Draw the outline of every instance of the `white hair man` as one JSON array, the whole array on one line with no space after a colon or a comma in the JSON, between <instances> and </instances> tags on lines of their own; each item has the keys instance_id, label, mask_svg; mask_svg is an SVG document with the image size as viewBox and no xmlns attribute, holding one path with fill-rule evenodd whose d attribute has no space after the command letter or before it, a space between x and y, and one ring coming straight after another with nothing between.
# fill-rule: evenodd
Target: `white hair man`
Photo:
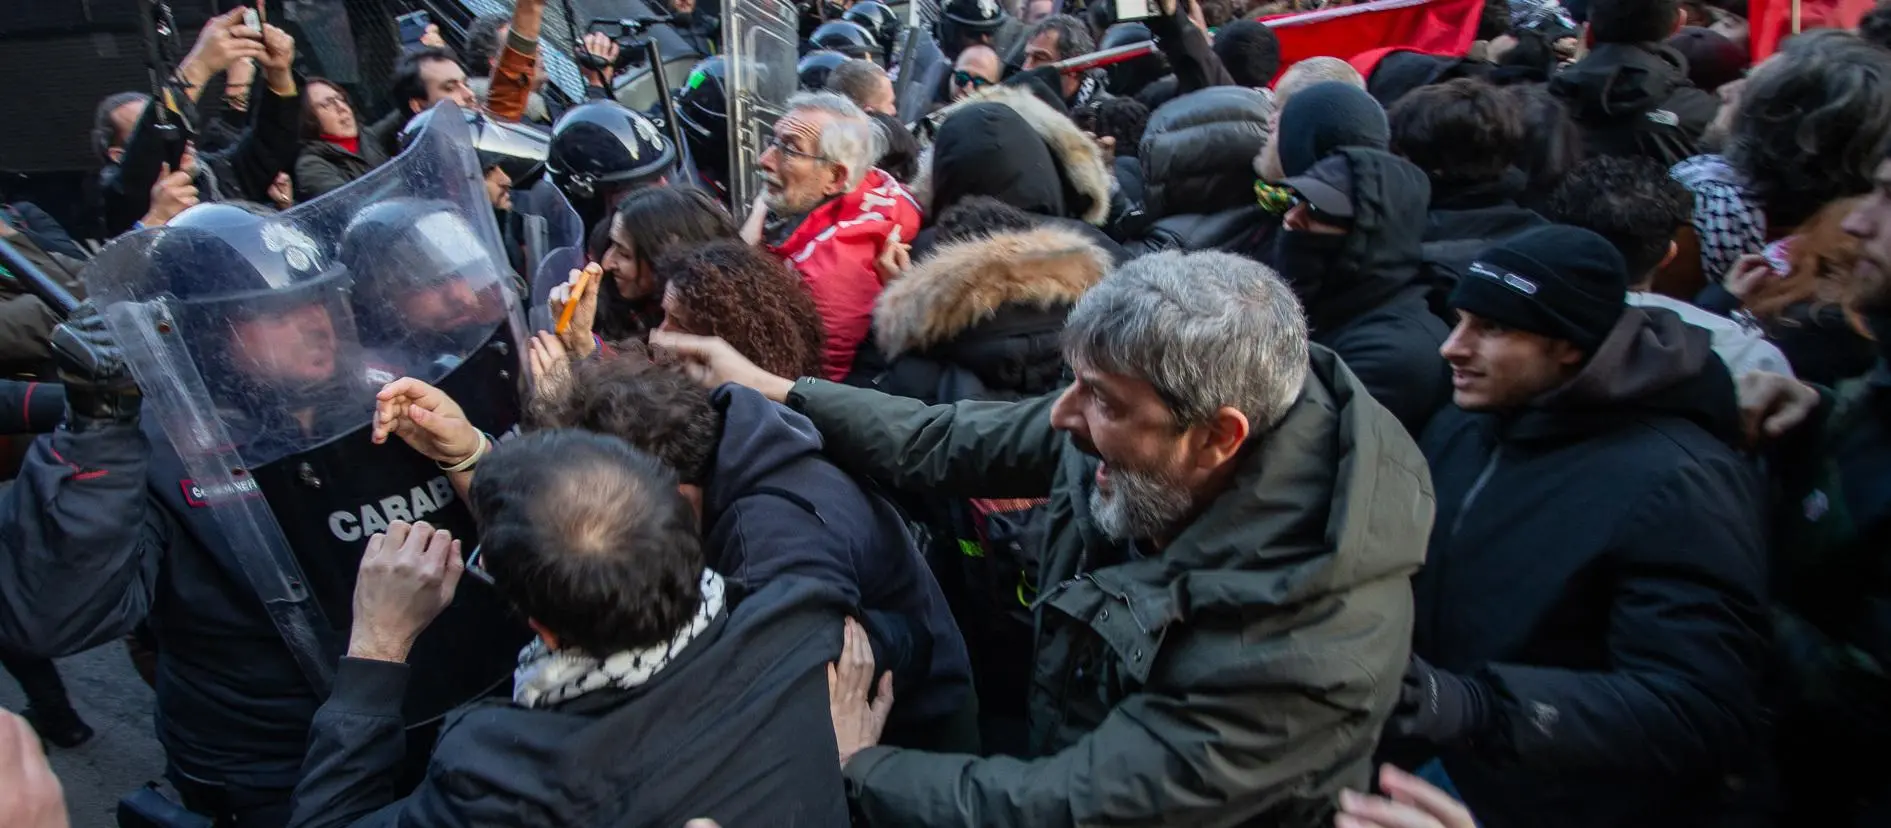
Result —
<instances>
[{"instance_id":1,"label":"white hair man","mask_svg":"<svg viewBox=\"0 0 1891 828\"><path fill-rule=\"evenodd\" d=\"M769 250L784 259L807 282L828 335L822 370L827 379L839 381L851 372L856 352L870 330L872 310L884 283L874 263L887 244L913 239L920 226L920 209L912 197L892 176L874 167L884 149L884 141L865 112L844 96L830 92L801 93L789 100L787 113L774 124L774 139L759 159L766 187L761 199L767 220L760 230Z\"/></svg>"},{"instance_id":2,"label":"white hair man","mask_svg":"<svg viewBox=\"0 0 1891 828\"><path fill-rule=\"evenodd\" d=\"M1164 252L1135 259L1104 278L1071 310L1062 343L1076 380L1060 393L1016 403L973 402L937 406L828 382L767 376L720 341L658 333L652 341L692 362L704 382L737 381L800 410L819 429L832 458L891 487L950 497L1049 497L1034 583L1027 585L1038 631L1028 716L1029 748L1025 757L944 755L876 746L845 695L833 713L850 796L870 825L1217 825L1328 826L1340 788L1364 789L1380 729L1399 696L1414 619L1409 579L1422 560L1433 513L1432 487L1421 454L1402 428L1330 350L1309 345L1306 321L1291 288L1259 262L1225 254Z\"/></svg>"}]
</instances>

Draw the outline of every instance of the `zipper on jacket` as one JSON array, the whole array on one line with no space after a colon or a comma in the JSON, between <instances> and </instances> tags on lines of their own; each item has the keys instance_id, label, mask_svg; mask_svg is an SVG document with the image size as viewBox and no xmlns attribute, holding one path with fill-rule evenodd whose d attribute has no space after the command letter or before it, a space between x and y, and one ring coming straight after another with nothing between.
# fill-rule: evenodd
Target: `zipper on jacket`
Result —
<instances>
[{"instance_id":1,"label":"zipper on jacket","mask_svg":"<svg viewBox=\"0 0 1891 828\"><path fill-rule=\"evenodd\" d=\"M1466 515L1493 475L1498 466L1502 453L1502 447L1500 443L1494 450L1492 456L1461 501L1457 513L1454 517L1449 537L1454 540L1461 528Z\"/></svg>"}]
</instances>

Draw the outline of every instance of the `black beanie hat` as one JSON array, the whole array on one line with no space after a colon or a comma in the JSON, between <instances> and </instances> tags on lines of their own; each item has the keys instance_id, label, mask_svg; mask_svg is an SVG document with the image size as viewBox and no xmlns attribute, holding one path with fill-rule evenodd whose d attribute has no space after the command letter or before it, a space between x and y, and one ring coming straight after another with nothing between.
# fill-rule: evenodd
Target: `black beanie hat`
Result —
<instances>
[{"instance_id":1,"label":"black beanie hat","mask_svg":"<svg viewBox=\"0 0 1891 828\"><path fill-rule=\"evenodd\" d=\"M1340 81L1325 81L1307 87L1295 93L1277 115L1279 119L1279 158L1286 176L1298 176L1334 150L1344 147L1362 147L1381 150L1388 148L1390 134L1387 116L1383 107L1362 89Z\"/></svg>"},{"instance_id":2,"label":"black beanie hat","mask_svg":"<svg viewBox=\"0 0 1891 828\"><path fill-rule=\"evenodd\" d=\"M1513 328L1569 341L1590 354L1604 341L1624 311L1629 280L1627 263L1614 245L1590 230L1564 225L1548 225L1527 230L1503 240L1479 254L1450 296L1451 307Z\"/></svg>"}]
</instances>

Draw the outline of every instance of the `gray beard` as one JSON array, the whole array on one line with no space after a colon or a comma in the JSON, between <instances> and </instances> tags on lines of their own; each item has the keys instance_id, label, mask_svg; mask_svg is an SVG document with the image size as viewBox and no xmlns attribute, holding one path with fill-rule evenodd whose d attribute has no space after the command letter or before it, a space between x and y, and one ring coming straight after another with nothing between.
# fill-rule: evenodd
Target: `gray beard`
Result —
<instances>
[{"instance_id":1,"label":"gray beard","mask_svg":"<svg viewBox=\"0 0 1891 828\"><path fill-rule=\"evenodd\" d=\"M1162 474L1127 470L1111 466L1108 470L1112 493L1106 496L1101 489L1093 490L1090 499L1091 512L1100 529L1115 542L1164 538L1186 517L1193 505L1193 497L1182 484Z\"/></svg>"}]
</instances>

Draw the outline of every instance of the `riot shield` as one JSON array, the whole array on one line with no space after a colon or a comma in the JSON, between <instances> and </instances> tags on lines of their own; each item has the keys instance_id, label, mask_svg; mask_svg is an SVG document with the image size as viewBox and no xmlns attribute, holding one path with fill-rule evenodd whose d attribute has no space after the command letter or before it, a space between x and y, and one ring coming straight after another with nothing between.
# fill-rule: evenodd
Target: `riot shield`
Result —
<instances>
[{"instance_id":1,"label":"riot shield","mask_svg":"<svg viewBox=\"0 0 1891 828\"><path fill-rule=\"evenodd\" d=\"M377 447L368 439L377 391L403 374L440 386L461 403L472 423L493 435L508 433L519 421L522 317L466 121L447 111L389 163L321 198L276 215L225 204L199 205L167 225L119 238L92 261L83 275L145 396L145 423L173 447L191 478L181 484L182 507L215 543L227 546L318 693L324 693L347 638L356 572L367 540L393 521L424 521L452 531L469 551L478 543L472 518L436 465L395 439ZM505 680L526 635L488 585L469 579L461 583L454 603L415 645L407 722L420 724Z\"/></svg>"},{"instance_id":2,"label":"riot shield","mask_svg":"<svg viewBox=\"0 0 1891 828\"><path fill-rule=\"evenodd\" d=\"M525 275L532 290L526 316L532 330L552 330L548 304L550 290L567 279L571 270L583 267L586 261L586 229L581 218L560 190L548 179L542 179L528 190L513 192L513 211L524 218L527 271Z\"/></svg>"},{"instance_id":3,"label":"riot shield","mask_svg":"<svg viewBox=\"0 0 1891 828\"><path fill-rule=\"evenodd\" d=\"M739 215L762 191L759 158L772 139L772 126L785 113L787 100L796 92L797 78L794 69L799 60L798 11L792 0L730 0L725 12L726 50L731 202Z\"/></svg>"},{"instance_id":4,"label":"riot shield","mask_svg":"<svg viewBox=\"0 0 1891 828\"><path fill-rule=\"evenodd\" d=\"M944 54L929 29L912 28L906 31L909 46L903 53L901 66L895 91L897 115L901 122L911 127L927 115L946 77L952 70L952 62Z\"/></svg>"}]
</instances>

